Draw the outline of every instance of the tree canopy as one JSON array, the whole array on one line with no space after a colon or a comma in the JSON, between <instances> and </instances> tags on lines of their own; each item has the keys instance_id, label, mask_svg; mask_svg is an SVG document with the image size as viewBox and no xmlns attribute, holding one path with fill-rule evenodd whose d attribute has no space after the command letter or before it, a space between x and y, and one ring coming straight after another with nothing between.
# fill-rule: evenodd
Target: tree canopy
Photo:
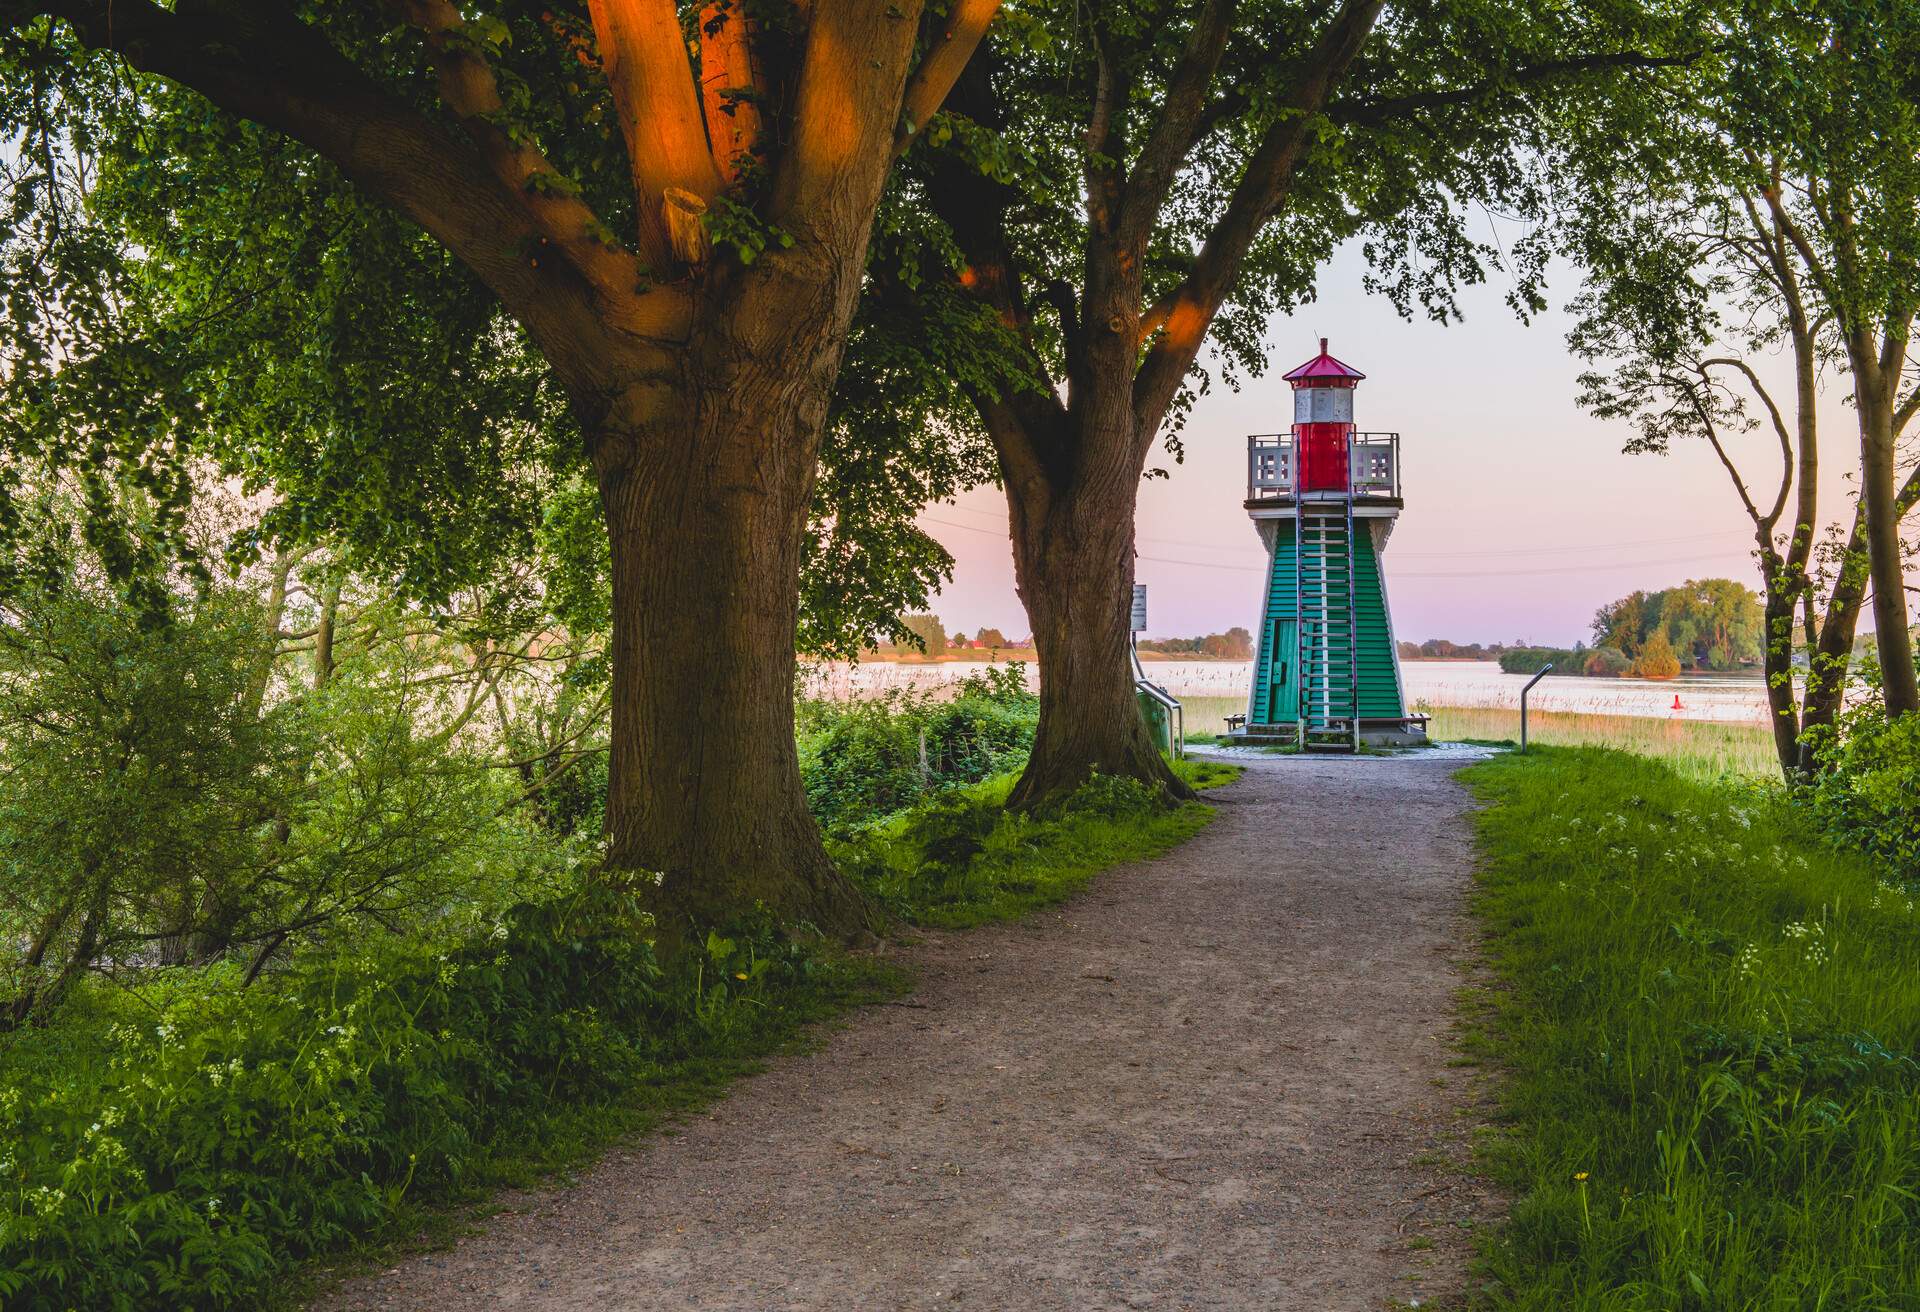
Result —
<instances>
[{"instance_id":1,"label":"tree canopy","mask_svg":"<svg viewBox=\"0 0 1920 1312\"><path fill-rule=\"evenodd\" d=\"M96 494L92 529L129 585L193 550L179 530L195 458L272 497L270 511L228 548L236 561L277 545L335 541L408 595L436 601L539 553L568 574L548 586L575 599L565 618L586 632L606 629L610 596L591 604L589 577L607 571L605 533L569 531L597 511L583 436L566 396L523 327L475 273L403 214L371 197L334 163L283 134L212 108L201 94L164 79L128 74L116 54L88 47L72 24L38 19L0 54L0 292L10 310L0 328L0 439L11 453L0 497L38 470L79 468L97 488L126 481L152 492L158 513L140 534ZM986 476L977 438L925 418L912 402L957 362L932 360L902 334L869 352L884 310L863 315L822 455L802 582L802 650L842 656L889 634L951 573L951 556L912 522L917 508ZM515 128L542 141L561 190L576 186L612 228L632 222L628 165L584 15L502 5L474 20ZM411 73L406 31L372 13L330 15L325 32L429 113L433 88ZM748 254L759 237L735 214L721 236ZM899 265L899 248L882 237L875 263Z\"/></svg>"}]
</instances>

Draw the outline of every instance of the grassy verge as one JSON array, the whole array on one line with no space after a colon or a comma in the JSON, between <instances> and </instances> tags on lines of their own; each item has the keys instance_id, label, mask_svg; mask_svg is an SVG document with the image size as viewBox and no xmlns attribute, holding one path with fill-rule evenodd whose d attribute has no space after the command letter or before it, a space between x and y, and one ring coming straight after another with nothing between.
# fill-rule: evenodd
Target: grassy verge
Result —
<instances>
[{"instance_id":1,"label":"grassy verge","mask_svg":"<svg viewBox=\"0 0 1920 1312\"><path fill-rule=\"evenodd\" d=\"M28 1310L262 1307L295 1299L322 1262L363 1260L442 1233L490 1191L590 1157L618 1136L652 1127L712 1098L775 1051L809 1038L805 1026L899 991L904 977L870 958L834 952L761 920L708 938L698 960L663 972L631 900L601 890L516 909L497 923L433 942L377 938L241 990L227 971L163 973L138 991L93 982L47 1026L0 1038L0 1308ZM1205 824L1210 807L1160 808L1137 785L1099 779L1050 817L1011 817L1003 807L1011 775L952 792L886 822L841 852L850 869L898 913L923 923L964 924L1011 915L1066 895L1104 867L1166 850ZM1198 783L1225 781L1231 767L1182 767Z\"/></svg>"},{"instance_id":2,"label":"grassy verge","mask_svg":"<svg viewBox=\"0 0 1920 1312\"><path fill-rule=\"evenodd\" d=\"M948 793L936 801L881 822L835 852L845 868L894 915L917 924L957 928L1012 917L1071 895L1102 869L1162 853L1195 834L1213 816L1211 807L1191 802L1171 810L1151 805L1143 789L1120 779L1096 779L1059 813L1043 817L1012 814L1004 806L1016 776L1006 775ZM1196 788L1214 787L1239 776L1239 768L1215 762L1175 761L1175 770Z\"/></svg>"},{"instance_id":3,"label":"grassy verge","mask_svg":"<svg viewBox=\"0 0 1920 1312\"><path fill-rule=\"evenodd\" d=\"M1609 747L1665 760L1689 776L1711 780L1726 775L1777 777L1779 768L1770 733L1763 725L1693 721L1650 717L1530 710L1529 740L1543 745ZM1519 737L1519 714L1516 708L1420 707L1433 717L1429 733L1438 741L1514 742Z\"/></svg>"},{"instance_id":4,"label":"grassy verge","mask_svg":"<svg viewBox=\"0 0 1920 1312\"><path fill-rule=\"evenodd\" d=\"M1497 986L1480 995L1474 1043L1503 1067L1501 1129L1486 1145L1486 1164L1516 1198L1511 1218L1486 1247L1500 1306L1529 1309L1912 1309L1920 1305L1920 1201L1920 916L1913 891L1879 883L1866 862L1818 844L1780 797L1758 788L1686 779L1666 764L1607 750L1549 750L1477 764L1463 775L1487 804L1477 820L1485 867L1476 907L1486 923Z\"/></svg>"}]
</instances>

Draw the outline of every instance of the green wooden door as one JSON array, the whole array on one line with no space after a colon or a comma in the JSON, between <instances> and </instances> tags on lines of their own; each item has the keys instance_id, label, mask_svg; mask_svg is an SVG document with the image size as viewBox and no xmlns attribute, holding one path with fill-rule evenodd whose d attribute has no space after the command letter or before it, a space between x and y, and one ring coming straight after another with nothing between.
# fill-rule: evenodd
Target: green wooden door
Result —
<instances>
[{"instance_id":1,"label":"green wooden door","mask_svg":"<svg viewBox=\"0 0 1920 1312\"><path fill-rule=\"evenodd\" d=\"M1291 616L1269 618L1268 651L1273 654L1269 664L1269 687L1266 705L1269 723L1277 724L1292 723L1298 716L1298 697L1295 683L1298 633L1298 625Z\"/></svg>"}]
</instances>

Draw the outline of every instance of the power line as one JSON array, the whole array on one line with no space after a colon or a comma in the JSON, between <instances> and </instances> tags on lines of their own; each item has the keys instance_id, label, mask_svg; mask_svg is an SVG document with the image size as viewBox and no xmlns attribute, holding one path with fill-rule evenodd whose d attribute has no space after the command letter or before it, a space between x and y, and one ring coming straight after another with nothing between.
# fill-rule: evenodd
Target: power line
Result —
<instances>
[{"instance_id":1,"label":"power line","mask_svg":"<svg viewBox=\"0 0 1920 1312\"><path fill-rule=\"evenodd\" d=\"M1449 571L1411 571L1395 570L1393 576L1399 578L1466 578L1509 577L1603 571L1627 568L1642 568L1681 564L1707 563L1697 556L1650 560L1616 561L1593 564L1573 564L1535 569L1504 569ZM1138 554L1139 561L1185 567L1265 574L1267 566L1263 564L1235 564L1223 562L1189 560ZM951 528L993 536L1001 536L993 530L927 516L925 522Z\"/></svg>"},{"instance_id":2,"label":"power line","mask_svg":"<svg viewBox=\"0 0 1920 1312\"><path fill-rule=\"evenodd\" d=\"M1440 552L1396 552L1397 559L1451 559L1532 556L1651 546L1666 546L1697 542L1747 538L1752 535L1746 530L1723 530L1714 532L1657 538L1625 540L1602 543L1549 546L1534 548L1501 548ZM1139 541L1211 550L1234 551L1241 550L1220 544L1139 535ZM1007 522L1004 514L972 507L952 505L944 508L989 517L1003 525ZM994 531L970 525L927 517L927 522L974 532L989 533Z\"/></svg>"}]
</instances>

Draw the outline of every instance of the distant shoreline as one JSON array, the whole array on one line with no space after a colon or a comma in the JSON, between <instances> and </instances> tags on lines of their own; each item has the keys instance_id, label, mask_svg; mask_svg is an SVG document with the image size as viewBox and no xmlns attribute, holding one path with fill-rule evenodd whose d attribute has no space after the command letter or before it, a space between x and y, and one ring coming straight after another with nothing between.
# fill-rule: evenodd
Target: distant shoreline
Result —
<instances>
[{"instance_id":1,"label":"distant shoreline","mask_svg":"<svg viewBox=\"0 0 1920 1312\"><path fill-rule=\"evenodd\" d=\"M947 651L935 656L918 653L861 653L859 663L881 663L919 665L950 663L1023 661L1037 664L1037 652L1031 647L1021 648L1004 647ZM1176 653L1142 650L1137 653L1143 662L1195 662L1228 664L1249 662L1252 656L1224 657L1195 653ZM811 659L803 655L802 661Z\"/></svg>"}]
</instances>

